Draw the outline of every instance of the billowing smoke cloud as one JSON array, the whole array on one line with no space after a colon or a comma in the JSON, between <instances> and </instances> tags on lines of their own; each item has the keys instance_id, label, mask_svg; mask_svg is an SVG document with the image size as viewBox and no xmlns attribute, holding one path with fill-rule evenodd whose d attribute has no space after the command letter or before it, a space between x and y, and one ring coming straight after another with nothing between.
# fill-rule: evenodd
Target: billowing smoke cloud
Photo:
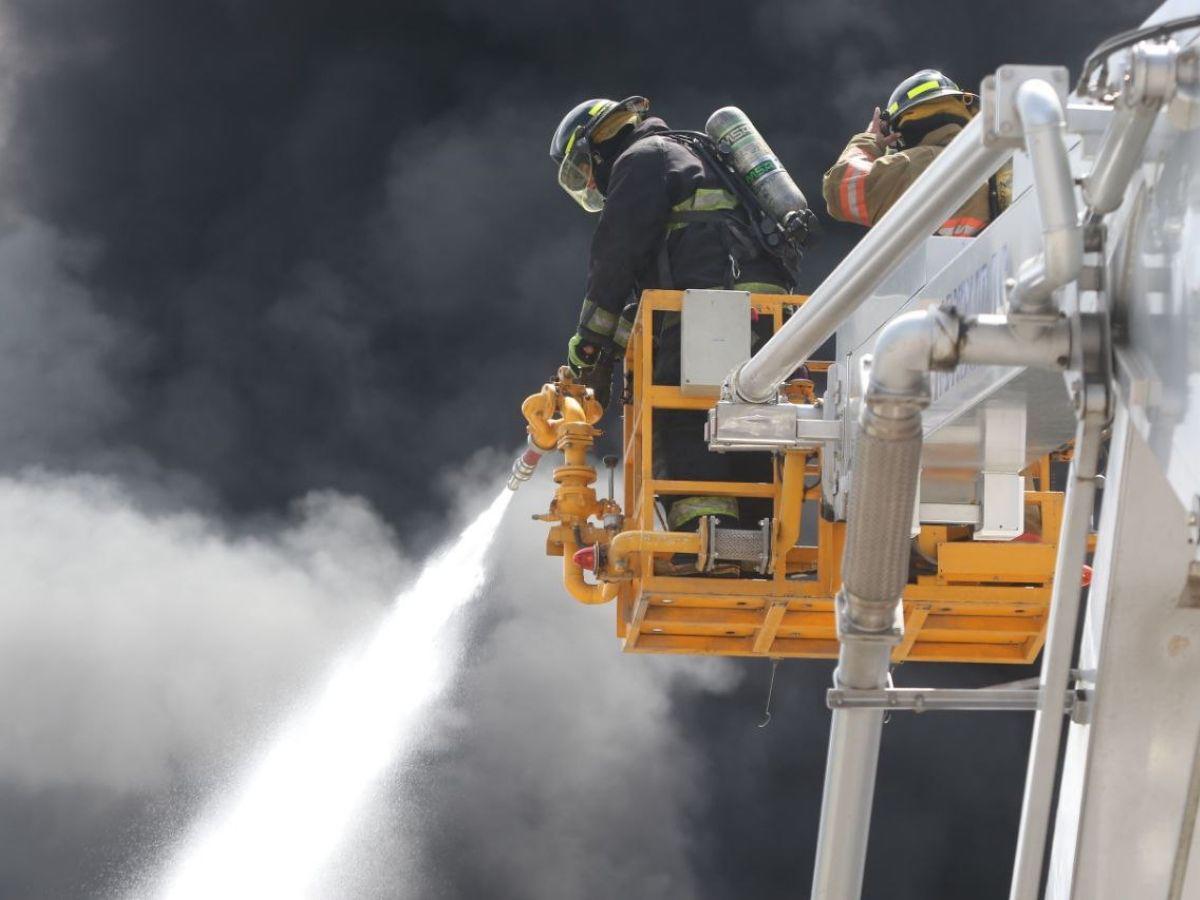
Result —
<instances>
[{"instance_id":1,"label":"billowing smoke cloud","mask_svg":"<svg viewBox=\"0 0 1200 900\"><path fill-rule=\"evenodd\" d=\"M141 847L116 846L106 850L136 869L153 864L186 828L181 814L223 794L290 708L311 693L341 649L370 628L408 570L391 532L362 501L331 494L310 495L278 527L240 536L198 513L151 513L110 479L32 472L0 482L0 717L13 727L0 749L0 781L18 806L66 789L95 809L91 828L125 817L128 802L149 803L140 827L157 829ZM556 587L557 565L539 553L528 518L550 486L541 478L520 499L497 546L495 575L465 626L474 633L454 696L429 715L421 754L402 761L323 882L322 895L428 894L439 883L461 896L605 896L599 885L647 897L697 895L687 835L690 820L704 809L691 787L700 777L701 756L671 716L672 698L732 689L739 675L727 662L622 658L612 636L612 608L585 609L567 601ZM134 872L73 870L74 882L60 882L63 873L26 871L18 854L0 856L12 881L69 895L122 885ZM61 841L80 823L70 823L53 835Z\"/></svg>"},{"instance_id":2,"label":"billowing smoke cloud","mask_svg":"<svg viewBox=\"0 0 1200 900\"><path fill-rule=\"evenodd\" d=\"M201 806L225 790L290 708L309 693L342 649L372 626L407 569L391 531L363 501L329 493L309 495L276 527L239 535L200 513L147 511L118 482L94 476L66 477L34 472L0 480L0 716L0 783L5 803L0 828L7 835L0 862L6 892L13 896L92 896L111 889L160 856Z\"/></svg>"},{"instance_id":3,"label":"billowing smoke cloud","mask_svg":"<svg viewBox=\"0 0 1200 900\"><path fill-rule=\"evenodd\" d=\"M393 592L405 568L390 531L362 500L315 493L297 505L291 522L268 534L236 537L220 524L193 513L148 514L116 483L91 476L64 478L33 472L22 479L0 479L0 660L0 718L16 726L0 752L0 778L32 789L73 783L124 791L162 790L175 778L245 746L328 662L332 651L369 625Z\"/></svg>"}]
</instances>

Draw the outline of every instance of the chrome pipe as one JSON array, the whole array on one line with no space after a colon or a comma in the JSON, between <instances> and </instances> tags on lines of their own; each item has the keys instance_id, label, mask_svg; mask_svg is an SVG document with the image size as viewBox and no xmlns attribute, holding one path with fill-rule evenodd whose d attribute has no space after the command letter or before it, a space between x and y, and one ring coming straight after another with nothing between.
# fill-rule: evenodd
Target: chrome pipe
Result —
<instances>
[{"instance_id":1,"label":"chrome pipe","mask_svg":"<svg viewBox=\"0 0 1200 900\"><path fill-rule=\"evenodd\" d=\"M962 326L962 339L958 354L958 363L1012 366L1029 366L1046 369L1065 368L1070 361L1071 339L1070 324L1066 318L1059 318L1041 327L1033 335L1016 334L1004 315L978 315Z\"/></svg>"},{"instance_id":2,"label":"chrome pipe","mask_svg":"<svg viewBox=\"0 0 1200 900\"><path fill-rule=\"evenodd\" d=\"M1082 182L1084 200L1091 211L1102 215L1115 211L1123 200L1127 186L1141 162L1146 143L1156 121L1162 100L1137 103L1122 102L1123 98L1118 98L1117 106L1091 170Z\"/></svg>"},{"instance_id":3,"label":"chrome pipe","mask_svg":"<svg viewBox=\"0 0 1200 900\"><path fill-rule=\"evenodd\" d=\"M887 640L908 574L909 534L917 483L922 440L920 410L926 401L928 372L934 359L953 354L957 345L958 318L938 309L908 313L890 322L877 339L868 388L861 413L843 567L844 581L838 604L840 649L834 687L873 690L886 688L893 642ZM881 736L882 711L840 708L833 712L811 897L823 900L844 900L861 896Z\"/></svg>"},{"instance_id":4,"label":"chrome pipe","mask_svg":"<svg viewBox=\"0 0 1200 900\"><path fill-rule=\"evenodd\" d=\"M1029 79L1017 89L1015 101L1018 115L1021 121L1036 188L1043 235L1043 251L1021 265L1009 299L1013 313L1043 313L1049 309L1053 291L1075 279L1083 265L1083 235L1076 204L1067 146L1065 114L1057 93L1049 83L1041 79Z\"/></svg>"},{"instance_id":5,"label":"chrome pipe","mask_svg":"<svg viewBox=\"0 0 1200 900\"><path fill-rule=\"evenodd\" d=\"M762 403L774 400L777 386L814 352L836 329L923 240L936 231L1012 154L1013 147L984 143L984 116L976 116L869 231L816 290L794 316L754 356L731 374L728 385L733 396L745 402Z\"/></svg>"},{"instance_id":6,"label":"chrome pipe","mask_svg":"<svg viewBox=\"0 0 1200 900\"><path fill-rule=\"evenodd\" d=\"M1010 900L1036 900L1039 893L1063 724L1063 709L1059 704L1067 688L1074 649L1081 594L1080 577L1095 498L1102 422L1098 416L1084 415L1077 426L1074 452L1063 509L1048 623L1039 679L1039 704L1034 721Z\"/></svg>"},{"instance_id":7,"label":"chrome pipe","mask_svg":"<svg viewBox=\"0 0 1200 900\"><path fill-rule=\"evenodd\" d=\"M840 709L833 712L832 717L819 832L811 893L812 900L852 900L861 896L884 712L880 710Z\"/></svg>"},{"instance_id":8,"label":"chrome pipe","mask_svg":"<svg viewBox=\"0 0 1200 900\"><path fill-rule=\"evenodd\" d=\"M832 715L820 824L811 895L814 900L844 900L861 896L883 720L883 710L837 709ZM887 687L892 644L867 641L843 641L834 678L834 687L876 691Z\"/></svg>"},{"instance_id":9,"label":"chrome pipe","mask_svg":"<svg viewBox=\"0 0 1200 900\"><path fill-rule=\"evenodd\" d=\"M1032 165L1034 181L1038 192L1038 205L1044 231L1053 231L1078 227L1078 212L1076 206L1068 152L1065 140L1065 112L1055 89L1046 80L1034 78L1026 81L1017 89L1015 100L1016 110L1022 124L1027 151Z\"/></svg>"},{"instance_id":10,"label":"chrome pipe","mask_svg":"<svg viewBox=\"0 0 1200 900\"><path fill-rule=\"evenodd\" d=\"M905 313L889 321L877 338L870 366L869 395L883 408L905 402L915 410L926 402L928 372L932 369L945 367L956 363L962 321L951 312L939 309L928 309ZM891 404L883 403L890 398Z\"/></svg>"},{"instance_id":11,"label":"chrome pipe","mask_svg":"<svg viewBox=\"0 0 1200 900\"><path fill-rule=\"evenodd\" d=\"M950 311L937 309L906 313L887 324L876 341L862 407L848 511L842 587L837 603L840 647L834 686L876 691L886 687L896 614L908 576L909 534L916 495L922 443L921 409L928 401L928 372L935 368L952 368L962 362L1064 368L1071 354L1067 320L1054 320L1029 341L1015 335L1004 316L982 316L962 321ZM857 898L861 894L883 716L879 710L838 708L833 714L812 893L813 898ZM1065 684L1055 693L1051 686L1042 696L1063 696Z\"/></svg>"}]
</instances>

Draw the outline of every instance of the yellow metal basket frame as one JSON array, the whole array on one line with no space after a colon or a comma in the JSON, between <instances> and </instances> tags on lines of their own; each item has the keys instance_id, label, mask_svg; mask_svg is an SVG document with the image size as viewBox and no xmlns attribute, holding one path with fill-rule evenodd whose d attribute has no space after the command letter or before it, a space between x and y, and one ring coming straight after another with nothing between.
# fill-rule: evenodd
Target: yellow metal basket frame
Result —
<instances>
[{"instance_id":1,"label":"yellow metal basket frame","mask_svg":"<svg viewBox=\"0 0 1200 900\"><path fill-rule=\"evenodd\" d=\"M770 576L720 577L656 575L656 560L648 553L637 558L634 578L621 584L617 594L617 631L625 651L767 657L832 658L838 654L832 602L839 586L846 524L817 517L817 544L792 546ZM1062 493L1049 491L1049 462L1043 459L1026 473L1041 489L1026 492L1026 504L1041 510L1040 542L975 542L962 526L923 526L917 545L936 563L936 574L919 575L904 593L905 640L894 649L893 660L993 663L1029 663L1037 656L1044 640L1062 506ZM656 500L670 495L710 495L771 500L775 518L790 498L789 510L801 509L797 497L786 498L781 465L776 465L771 483L672 481L653 477L653 418L656 410L708 410L717 398L684 396L678 386L653 385L655 315L681 312L682 291L646 291L643 296L626 354L626 383L634 386L623 424L625 529L657 531ZM804 296L752 294L749 301L760 316L770 317L777 331L783 321L786 306L802 306ZM791 482L811 508L819 507L820 487ZM803 475L816 477L821 472L818 452L803 459ZM812 370L822 371L829 363L809 363Z\"/></svg>"}]
</instances>

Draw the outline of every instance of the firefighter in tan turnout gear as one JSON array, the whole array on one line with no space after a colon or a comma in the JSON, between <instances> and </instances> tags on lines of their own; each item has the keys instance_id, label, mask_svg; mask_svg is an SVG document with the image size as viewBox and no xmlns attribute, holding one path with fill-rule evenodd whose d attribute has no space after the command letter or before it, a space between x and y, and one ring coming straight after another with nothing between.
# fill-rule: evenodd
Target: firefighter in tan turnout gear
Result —
<instances>
[{"instance_id":1,"label":"firefighter in tan turnout gear","mask_svg":"<svg viewBox=\"0 0 1200 900\"><path fill-rule=\"evenodd\" d=\"M952 80L937 70L925 69L899 83L883 112L877 107L866 131L853 136L835 165L824 174L823 193L830 216L839 220L871 227L962 130L976 111L977 97L961 90ZM1011 198L1011 167L1007 166L986 182L935 233L950 236L975 236L1008 205Z\"/></svg>"}]
</instances>

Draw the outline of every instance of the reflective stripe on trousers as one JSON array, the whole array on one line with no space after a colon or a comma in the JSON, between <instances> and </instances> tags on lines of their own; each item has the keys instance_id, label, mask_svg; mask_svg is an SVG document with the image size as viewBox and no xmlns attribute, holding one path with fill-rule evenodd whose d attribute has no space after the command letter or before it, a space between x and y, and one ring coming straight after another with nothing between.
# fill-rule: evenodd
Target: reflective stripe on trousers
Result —
<instances>
[{"instance_id":1,"label":"reflective stripe on trousers","mask_svg":"<svg viewBox=\"0 0 1200 900\"><path fill-rule=\"evenodd\" d=\"M726 516L736 521L739 512L737 498L713 496L680 497L670 504L667 520L668 528L673 531L697 518L707 515Z\"/></svg>"}]
</instances>

